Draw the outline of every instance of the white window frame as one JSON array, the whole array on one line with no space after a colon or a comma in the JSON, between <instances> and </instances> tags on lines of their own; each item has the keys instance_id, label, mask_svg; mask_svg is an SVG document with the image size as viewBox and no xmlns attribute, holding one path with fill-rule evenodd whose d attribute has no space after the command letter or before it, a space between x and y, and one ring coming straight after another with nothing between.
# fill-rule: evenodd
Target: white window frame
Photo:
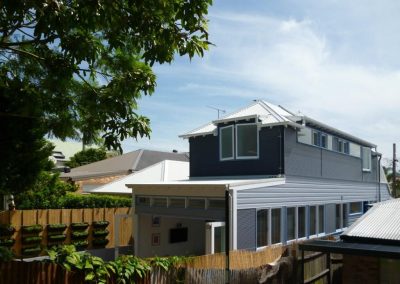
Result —
<instances>
[{"instance_id":1,"label":"white window frame","mask_svg":"<svg viewBox=\"0 0 400 284\"><path fill-rule=\"evenodd\" d=\"M234 160L235 150L235 143L234 145L235 139L234 140L235 134L235 130L234 125L230 125L228 126L220 127L219 132L219 157L221 161L232 160ZM222 155L222 142L221 144L222 136L221 134L224 128L225 129L227 128L232 128L232 156L230 157L223 158Z\"/></svg>"},{"instance_id":2,"label":"white window frame","mask_svg":"<svg viewBox=\"0 0 400 284\"><path fill-rule=\"evenodd\" d=\"M234 133L236 145L235 143L235 151L236 159L258 159L259 157L259 138L258 127L257 123L245 123L243 124L236 124L235 127L235 133ZM255 156L239 156L238 151L238 146L237 148L238 142L238 137L237 132L238 134L238 128L242 126L246 126L249 125L255 125L256 127L257 145L257 155Z\"/></svg>"},{"instance_id":3,"label":"white window frame","mask_svg":"<svg viewBox=\"0 0 400 284\"><path fill-rule=\"evenodd\" d=\"M365 172L371 172L372 166L372 152L371 148L367 147L361 147L361 153L362 167L362 171ZM364 159L367 157L364 154L364 149L368 149L369 155L367 156L369 163L369 168L364 168Z\"/></svg>"}]
</instances>

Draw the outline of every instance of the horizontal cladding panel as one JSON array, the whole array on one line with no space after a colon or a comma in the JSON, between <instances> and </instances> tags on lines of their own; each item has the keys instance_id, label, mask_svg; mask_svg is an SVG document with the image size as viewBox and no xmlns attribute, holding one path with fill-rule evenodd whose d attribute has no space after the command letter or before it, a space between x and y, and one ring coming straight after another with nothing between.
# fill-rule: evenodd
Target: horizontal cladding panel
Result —
<instances>
[{"instance_id":1,"label":"horizontal cladding panel","mask_svg":"<svg viewBox=\"0 0 400 284\"><path fill-rule=\"evenodd\" d=\"M375 183L366 183L330 180L295 178L287 178L287 184L262 188L251 189L239 191L237 197L238 209L252 208L288 206L295 206L307 204L336 203L341 202L364 201L373 201L378 199L378 185ZM382 200L390 198L388 193L386 184L381 184L381 196Z\"/></svg>"}]
</instances>

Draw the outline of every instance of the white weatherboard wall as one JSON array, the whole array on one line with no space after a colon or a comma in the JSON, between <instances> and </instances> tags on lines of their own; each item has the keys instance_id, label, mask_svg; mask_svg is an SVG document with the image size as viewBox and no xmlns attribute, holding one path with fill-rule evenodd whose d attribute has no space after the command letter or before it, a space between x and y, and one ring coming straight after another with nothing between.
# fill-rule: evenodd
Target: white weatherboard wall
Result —
<instances>
[{"instance_id":1,"label":"white weatherboard wall","mask_svg":"<svg viewBox=\"0 0 400 284\"><path fill-rule=\"evenodd\" d=\"M139 223L139 242L137 255L140 257L165 256L172 256L176 255L180 256L187 255L205 255L205 221L199 220L194 220L179 218L160 217L160 227L152 227L152 215L138 215ZM187 242L175 243L169 243L169 230L173 228L177 228L177 224L181 224L182 228L187 227L188 229L188 238ZM160 246L152 246L152 234L160 234Z\"/></svg>"}]
</instances>

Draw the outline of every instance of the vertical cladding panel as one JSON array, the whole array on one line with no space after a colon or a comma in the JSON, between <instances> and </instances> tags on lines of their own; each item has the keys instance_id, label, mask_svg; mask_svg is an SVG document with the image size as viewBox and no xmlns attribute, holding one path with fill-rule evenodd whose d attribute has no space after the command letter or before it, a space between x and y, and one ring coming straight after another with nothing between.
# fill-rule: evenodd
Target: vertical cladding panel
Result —
<instances>
[{"instance_id":1,"label":"vertical cladding panel","mask_svg":"<svg viewBox=\"0 0 400 284\"><path fill-rule=\"evenodd\" d=\"M324 150L322 150L322 176L326 178L330 178L357 181L362 181L361 159L343 154L338 153Z\"/></svg>"},{"instance_id":2,"label":"vertical cladding panel","mask_svg":"<svg viewBox=\"0 0 400 284\"><path fill-rule=\"evenodd\" d=\"M237 211L237 248L239 249L256 250L256 209L244 209Z\"/></svg>"},{"instance_id":3,"label":"vertical cladding panel","mask_svg":"<svg viewBox=\"0 0 400 284\"><path fill-rule=\"evenodd\" d=\"M189 138L190 148L190 176L224 176L247 175L275 175L283 173L283 142L282 127L275 127L271 128L262 128L259 132L259 159L243 159L219 161L219 136L207 135L203 137Z\"/></svg>"},{"instance_id":4,"label":"vertical cladding panel","mask_svg":"<svg viewBox=\"0 0 400 284\"><path fill-rule=\"evenodd\" d=\"M372 157L371 162L371 171L369 172L363 172L362 175L362 180L366 182L373 182L377 181L377 157L375 156L376 157Z\"/></svg>"},{"instance_id":5,"label":"vertical cladding panel","mask_svg":"<svg viewBox=\"0 0 400 284\"><path fill-rule=\"evenodd\" d=\"M313 146L297 143L297 138L296 131L288 127L285 131L285 148L284 152L285 158L285 175L293 175L313 177L321 177L321 150Z\"/></svg>"}]
</instances>

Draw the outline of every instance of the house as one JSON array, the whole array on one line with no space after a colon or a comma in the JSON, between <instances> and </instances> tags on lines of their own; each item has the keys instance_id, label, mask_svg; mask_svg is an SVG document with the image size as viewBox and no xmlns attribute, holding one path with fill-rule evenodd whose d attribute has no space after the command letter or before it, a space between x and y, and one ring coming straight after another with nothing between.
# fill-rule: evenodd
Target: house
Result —
<instances>
[{"instance_id":1,"label":"house","mask_svg":"<svg viewBox=\"0 0 400 284\"><path fill-rule=\"evenodd\" d=\"M400 283L400 273L399 269L400 261L400 199L392 199L375 204L370 210L355 222L340 235L341 241L333 242L329 241L314 240L299 246L304 251L314 251L339 254L343 254L342 283Z\"/></svg>"},{"instance_id":2,"label":"house","mask_svg":"<svg viewBox=\"0 0 400 284\"><path fill-rule=\"evenodd\" d=\"M187 254L201 254L240 249L257 250L270 245L340 233L364 213L368 204L390 198L388 185L380 164L381 155L374 144L306 116L293 113L284 108L261 100L257 100L239 110L186 133L180 136L189 140L190 158L190 179L171 182L159 182L134 183L126 185L132 189L135 202L136 225L135 248L139 256Z\"/></svg>"},{"instance_id":3,"label":"house","mask_svg":"<svg viewBox=\"0 0 400 284\"><path fill-rule=\"evenodd\" d=\"M96 188L121 178L164 160L188 161L189 157L187 153L167 152L140 149L135 151L96 162L71 169L71 171L67 173L61 173L60 178L78 184L81 190L89 193Z\"/></svg>"}]
</instances>

